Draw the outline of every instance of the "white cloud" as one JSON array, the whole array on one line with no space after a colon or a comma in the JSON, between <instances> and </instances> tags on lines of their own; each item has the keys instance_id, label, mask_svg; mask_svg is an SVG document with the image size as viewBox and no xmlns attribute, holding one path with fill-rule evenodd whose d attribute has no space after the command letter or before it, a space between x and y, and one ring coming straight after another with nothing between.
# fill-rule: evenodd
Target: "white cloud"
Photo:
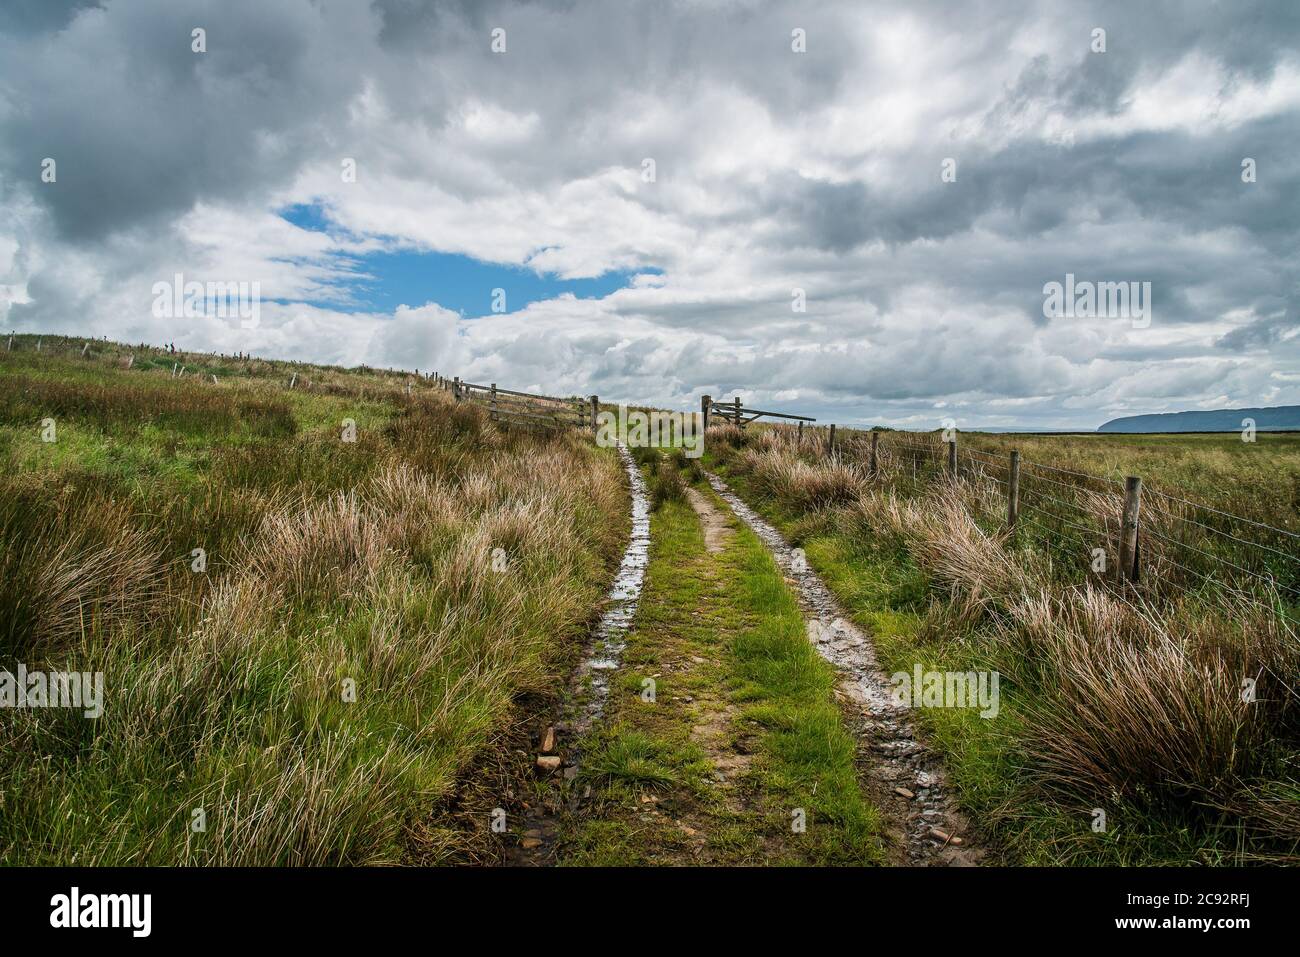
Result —
<instances>
[{"instance_id":1,"label":"white cloud","mask_svg":"<svg viewBox=\"0 0 1300 957\"><path fill-rule=\"evenodd\" d=\"M1300 402L1292 256L1298 231L1285 206L1300 185L1300 80L1293 23L1238 22L1216 5L1104 4L1089 12L1061 2L1022 10L932 1L902 12L893 4L632 5L432 4L317 5L304 0L208 5L209 54L189 53L187 19L164 2L109 3L39 37L0 31L0 276L0 316L17 326L339 362L430 368L506 384L692 407L701 391L797 405L825 419L933 425L938 409L958 410L966 424L1095 425L1111 414L1222 400ZM348 300L360 256L395 246L461 254L576 279L618 268L640 275L602 302L561 297L506 316L461 317L430 301L377 316ZM1108 321L1044 322L1041 285L1064 276L1154 282L1157 318L1146 331ZM216 320L158 320L149 314L151 283L174 274L261 282L264 314L256 330ZM337 228L326 234L296 228L275 214L287 204L321 202ZM33 176L46 150L59 154L59 183L41 185ZM1086 38L1097 21L1108 26L1109 52L1089 55ZM492 55L486 38L496 23L509 28L509 53ZM1242 155L1260 160L1260 182L1239 182ZM791 26L808 29L808 53L789 51ZM944 157L957 159L957 182L939 182ZM807 291L807 312L791 312L793 287ZM356 183L339 175L344 158L357 161ZM655 160L655 182L642 180L643 159Z\"/></svg>"}]
</instances>

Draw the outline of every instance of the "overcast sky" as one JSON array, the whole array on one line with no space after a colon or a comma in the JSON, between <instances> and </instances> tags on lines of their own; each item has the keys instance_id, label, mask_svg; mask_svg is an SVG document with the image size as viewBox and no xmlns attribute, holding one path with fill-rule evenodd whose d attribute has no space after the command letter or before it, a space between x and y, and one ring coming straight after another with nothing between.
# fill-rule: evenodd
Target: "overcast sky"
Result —
<instances>
[{"instance_id":1,"label":"overcast sky","mask_svg":"<svg viewBox=\"0 0 1300 957\"><path fill-rule=\"evenodd\" d=\"M702 391L847 424L1093 426L1119 414L1300 402L1300 3L716 2L575 3L106 0L100 3L6 0L0 8L0 321L6 330L60 332L337 363L432 369L507 386L694 408ZM188 280L259 282L263 303L255 329L235 318L155 316L153 286L179 273ZM1044 284L1076 280L1151 283L1151 320L1044 317ZM401 298L373 295L402 264ZM496 287L506 290L505 313L491 311ZM44 159L56 160L54 183L41 180ZM193 29L205 30L206 52L194 52ZM505 53L492 50L495 29L504 29ZM524 268L541 281L511 287Z\"/></svg>"}]
</instances>

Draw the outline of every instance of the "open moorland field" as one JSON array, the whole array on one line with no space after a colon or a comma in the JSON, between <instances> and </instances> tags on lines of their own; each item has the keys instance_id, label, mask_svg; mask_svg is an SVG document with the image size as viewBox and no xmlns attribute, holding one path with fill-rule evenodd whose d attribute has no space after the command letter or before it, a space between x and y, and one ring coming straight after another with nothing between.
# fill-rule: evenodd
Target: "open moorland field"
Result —
<instances>
[{"instance_id":1,"label":"open moorland field","mask_svg":"<svg viewBox=\"0 0 1300 957\"><path fill-rule=\"evenodd\" d=\"M627 534L622 474L614 456L568 435L548 441L493 429L480 409L458 406L412 377L94 345L82 359L82 342L21 336L0 364L0 670L103 672L103 715L88 721L78 709L0 709L0 862L11 864L346 864L498 859L500 843L489 841L490 812L510 789L509 743L531 711L558 694Z\"/></svg>"},{"instance_id":2,"label":"open moorland field","mask_svg":"<svg viewBox=\"0 0 1300 957\"><path fill-rule=\"evenodd\" d=\"M1157 488L1240 516L1294 532L1300 532L1300 434L1258 432L1252 442L1244 442L1240 433L1142 435L1117 433L1074 435L1045 435L964 433L963 442L966 447L1000 455L1017 448L1025 460L1116 480L1135 474Z\"/></svg>"},{"instance_id":3,"label":"open moorland field","mask_svg":"<svg viewBox=\"0 0 1300 957\"><path fill-rule=\"evenodd\" d=\"M822 434L761 425L710 427L701 461L677 449L631 449L649 493L648 554L629 563L629 487L620 456L577 428L548 435L505 425L424 378L47 338L20 337L0 357L0 670L103 672L102 715L57 708L0 709L0 862L11 864L339 864L384 863L649 864L1233 864L1300 860L1300 651L1296 532L1300 436L961 436L955 475L938 434L880 433L874 470L868 432L842 431L832 455ZM869 649L880 673L997 674L996 708L918 701L904 731L865 705L820 631L842 609L852 648ZM601 675L574 681L622 553L640 594L623 636L601 649ZM1123 476L1144 477L1139 580L1114 575ZM1007 528L1006 452L1021 451L1021 521ZM790 556L805 562L837 602L813 608ZM915 773L918 748L942 771L941 785ZM767 537L742 504L773 525L784 542Z\"/></svg>"}]
</instances>

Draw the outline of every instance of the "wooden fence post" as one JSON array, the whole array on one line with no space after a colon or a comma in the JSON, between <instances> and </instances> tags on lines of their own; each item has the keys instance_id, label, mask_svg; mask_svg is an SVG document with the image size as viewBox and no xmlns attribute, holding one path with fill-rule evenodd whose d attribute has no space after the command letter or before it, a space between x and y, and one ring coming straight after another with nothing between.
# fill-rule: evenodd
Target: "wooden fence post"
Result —
<instances>
[{"instance_id":1,"label":"wooden fence post","mask_svg":"<svg viewBox=\"0 0 1300 957\"><path fill-rule=\"evenodd\" d=\"M948 441L948 454L947 458L948 472L950 476L955 478L957 473L957 442L955 437Z\"/></svg>"},{"instance_id":2,"label":"wooden fence post","mask_svg":"<svg viewBox=\"0 0 1300 957\"><path fill-rule=\"evenodd\" d=\"M460 401L461 397L460 382L459 376L453 378L453 396L455 401Z\"/></svg>"},{"instance_id":3,"label":"wooden fence post","mask_svg":"<svg viewBox=\"0 0 1300 957\"><path fill-rule=\"evenodd\" d=\"M870 466L870 474L874 477L878 475L878 454L879 432L874 429L871 433Z\"/></svg>"},{"instance_id":4,"label":"wooden fence post","mask_svg":"<svg viewBox=\"0 0 1300 957\"><path fill-rule=\"evenodd\" d=\"M491 383L491 392L489 408L490 410L490 420L496 420L497 404L497 388L496 383Z\"/></svg>"},{"instance_id":5,"label":"wooden fence post","mask_svg":"<svg viewBox=\"0 0 1300 957\"><path fill-rule=\"evenodd\" d=\"M1011 450L1010 457L1008 484L1008 516L1007 521L1008 529L1014 532L1018 521L1019 509L1020 454L1018 450Z\"/></svg>"},{"instance_id":6,"label":"wooden fence post","mask_svg":"<svg viewBox=\"0 0 1300 957\"><path fill-rule=\"evenodd\" d=\"M1139 578L1138 547L1140 500L1141 494L1141 481L1140 477L1128 476L1125 481L1125 488L1121 524L1121 534L1119 548L1119 577L1121 581L1127 580L1136 582Z\"/></svg>"},{"instance_id":7,"label":"wooden fence post","mask_svg":"<svg viewBox=\"0 0 1300 957\"><path fill-rule=\"evenodd\" d=\"M710 412L712 401L712 397L706 394L701 397L702 431L707 431L709 423Z\"/></svg>"},{"instance_id":8,"label":"wooden fence post","mask_svg":"<svg viewBox=\"0 0 1300 957\"><path fill-rule=\"evenodd\" d=\"M591 416L591 422L593 434L598 431L597 420L599 408L599 400L598 395L593 394L590 398Z\"/></svg>"},{"instance_id":9,"label":"wooden fence post","mask_svg":"<svg viewBox=\"0 0 1300 957\"><path fill-rule=\"evenodd\" d=\"M734 410L735 424L738 428L743 427L741 419L741 400L738 394L734 398Z\"/></svg>"},{"instance_id":10,"label":"wooden fence post","mask_svg":"<svg viewBox=\"0 0 1300 957\"><path fill-rule=\"evenodd\" d=\"M835 432L836 426L832 423L829 428L828 440L828 444L827 448L828 452L833 454L835 443Z\"/></svg>"},{"instance_id":11,"label":"wooden fence post","mask_svg":"<svg viewBox=\"0 0 1300 957\"><path fill-rule=\"evenodd\" d=\"M797 440L798 448L802 449L802 445L803 429L804 424L801 420L798 424L797 435Z\"/></svg>"}]
</instances>

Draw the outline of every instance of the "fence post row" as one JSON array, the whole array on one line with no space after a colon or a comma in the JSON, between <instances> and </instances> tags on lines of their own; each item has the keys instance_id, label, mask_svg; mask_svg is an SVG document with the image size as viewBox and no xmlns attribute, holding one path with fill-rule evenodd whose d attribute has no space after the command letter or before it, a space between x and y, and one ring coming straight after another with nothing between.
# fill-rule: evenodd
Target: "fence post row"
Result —
<instances>
[{"instance_id":1,"label":"fence post row","mask_svg":"<svg viewBox=\"0 0 1300 957\"><path fill-rule=\"evenodd\" d=\"M1014 532L1018 521L1019 509L1020 454L1018 450L1011 450L1010 457L1008 479L1008 516L1007 521L1008 529Z\"/></svg>"},{"instance_id":2,"label":"fence post row","mask_svg":"<svg viewBox=\"0 0 1300 957\"><path fill-rule=\"evenodd\" d=\"M1119 548L1119 577L1121 581L1126 580L1135 582L1139 580L1139 516L1142 480L1137 476L1126 477L1121 524L1121 532Z\"/></svg>"},{"instance_id":3,"label":"fence post row","mask_svg":"<svg viewBox=\"0 0 1300 957\"><path fill-rule=\"evenodd\" d=\"M1140 506L1142 481L1140 477L1130 476L1125 479L1124 497L1122 506L1117 577L1122 581L1138 582L1140 578ZM1007 530L1014 532L1019 524L1021 455L1018 449L1009 452L1007 519ZM577 400L579 425L584 427L589 419L593 433L597 432L599 396L592 394L587 401ZM461 401L467 394L458 375L450 379L435 373L434 380L440 388L451 391L456 401ZM879 432L872 429L870 448L870 475L879 475ZM947 440L947 473L954 478L958 472L957 438ZM702 431L709 428L714 401L712 395L701 396L701 415ZM737 427L743 427L741 396L735 395L732 401L732 418ZM497 417L497 384L491 383L490 418ZM833 454L835 449L836 424L831 424L828 429L827 452ZM797 440L802 447L804 422L800 421L797 426ZM296 372L290 382L290 389L296 384Z\"/></svg>"}]
</instances>

